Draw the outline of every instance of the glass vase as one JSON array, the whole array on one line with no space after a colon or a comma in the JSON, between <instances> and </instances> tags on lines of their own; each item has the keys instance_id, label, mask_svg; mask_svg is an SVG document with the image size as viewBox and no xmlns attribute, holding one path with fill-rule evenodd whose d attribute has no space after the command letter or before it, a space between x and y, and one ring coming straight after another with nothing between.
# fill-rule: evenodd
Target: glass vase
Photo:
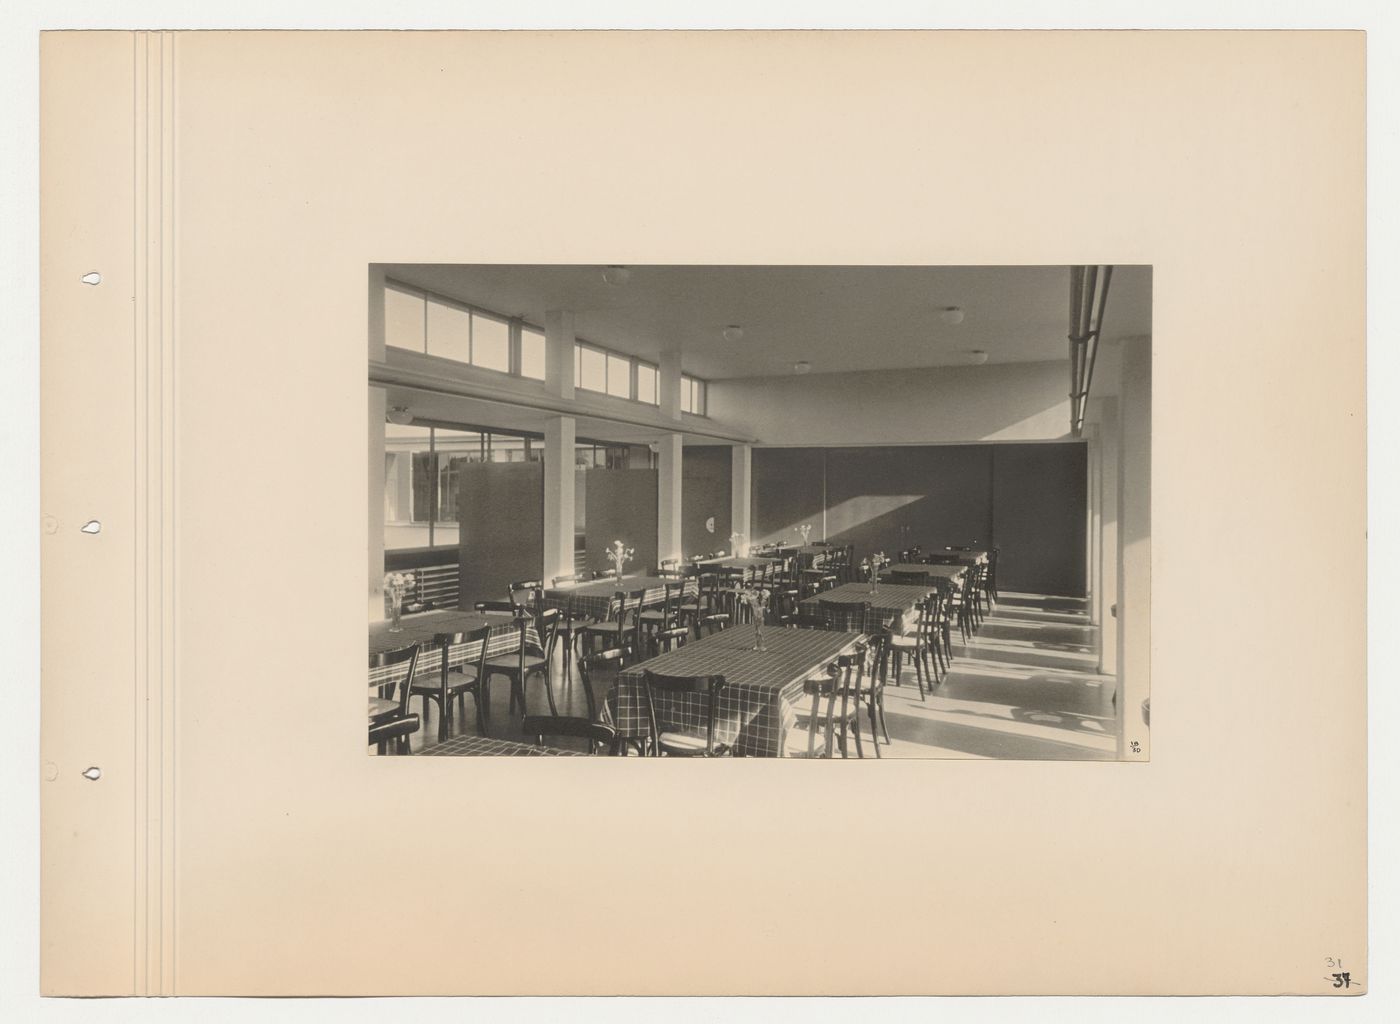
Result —
<instances>
[{"instance_id":1,"label":"glass vase","mask_svg":"<svg viewBox=\"0 0 1400 1024\"><path fill-rule=\"evenodd\" d=\"M389 598L390 632L403 632L403 627L401 620L404 591L402 587L391 586L388 591Z\"/></svg>"}]
</instances>

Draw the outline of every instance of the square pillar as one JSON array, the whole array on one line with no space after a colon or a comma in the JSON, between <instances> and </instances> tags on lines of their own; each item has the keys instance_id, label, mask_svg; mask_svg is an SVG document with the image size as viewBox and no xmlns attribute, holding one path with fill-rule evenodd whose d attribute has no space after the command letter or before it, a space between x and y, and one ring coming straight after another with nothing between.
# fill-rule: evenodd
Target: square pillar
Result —
<instances>
[{"instance_id":1,"label":"square pillar","mask_svg":"<svg viewBox=\"0 0 1400 1024\"><path fill-rule=\"evenodd\" d=\"M681 354L679 350L669 350L660 353L658 364L658 382L661 414L665 418L677 421L681 421Z\"/></svg>"},{"instance_id":2,"label":"square pillar","mask_svg":"<svg viewBox=\"0 0 1400 1024\"><path fill-rule=\"evenodd\" d=\"M1098 465L1099 518L1098 559L1096 588L1100 619L1099 641L1100 645L1099 672L1116 675L1118 668L1118 627L1117 610L1119 549L1118 544L1118 453L1119 449L1117 399L1109 398L1103 401L1100 429L1100 445Z\"/></svg>"},{"instance_id":3,"label":"square pillar","mask_svg":"<svg viewBox=\"0 0 1400 1024\"><path fill-rule=\"evenodd\" d=\"M661 436L658 446L658 534L657 555L658 561L682 558L682 477L683 437L678 432Z\"/></svg>"},{"instance_id":4,"label":"square pillar","mask_svg":"<svg viewBox=\"0 0 1400 1024\"><path fill-rule=\"evenodd\" d=\"M1124 343L1119 415L1118 493L1118 662L1120 734L1120 757L1147 758L1149 750L1147 729L1142 722L1140 704L1149 694L1150 651L1151 515L1151 449L1150 445L1151 389L1150 345L1145 341ZM1131 751L1131 741L1138 741L1138 752Z\"/></svg>"},{"instance_id":5,"label":"square pillar","mask_svg":"<svg viewBox=\"0 0 1400 1024\"><path fill-rule=\"evenodd\" d=\"M575 318L572 311L560 310L548 310L545 315L546 365L545 389L553 396L569 399L573 398L576 385L575 328ZM573 460L570 452L570 468Z\"/></svg>"},{"instance_id":6,"label":"square pillar","mask_svg":"<svg viewBox=\"0 0 1400 1024\"><path fill-rule=\"evenodd\" d=\"M576 421L574 417L554 416L546 421L544 431L544 502L543 517L544 525L542 579L547 586L554 576L568 575L574 572L575 486L575 455Z\"/></svg>"},{"instance_id":7,"label":"square pillar","mask_svg":"<svg viewBox=\"0 0 1400 1024\"><path fill-rule=\"evenodd\" d=\"M751 509L752 482L751 475L751 445L734 445L731 450L731 531L744 536L746 544L753 545L757 539L752 536Z\"/></svg>"}]
</instances>

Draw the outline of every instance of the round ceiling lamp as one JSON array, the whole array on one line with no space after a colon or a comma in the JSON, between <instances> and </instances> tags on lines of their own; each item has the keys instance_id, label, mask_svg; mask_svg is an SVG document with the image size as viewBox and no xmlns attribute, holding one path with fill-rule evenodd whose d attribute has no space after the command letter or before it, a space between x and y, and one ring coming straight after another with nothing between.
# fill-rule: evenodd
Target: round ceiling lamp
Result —
<instances>
[{"instance_id":1,"label":"round ceiling lamp","mask_svg":"<svg viewBox=\"0 0 1400 1024\"><path fill-rule=\"evenodd\" d=\"M962 323L965 316L964 310L956 306L943 307L939 314L941 320L946 324L955 325Z\"/></svg>"},{"instance_id":2,"label":"round ceiling lamp","mask_svg":"<svg viewBox=\"0 0 1400 1024\"><path fill-rule=\"evenodd\" d=\"M793 369L794 373L801 375L809 373L811 369L811 364L806 361L799 361L793 364Z\"/></svg>"},{"instance_id":3,"label":"round ceiling lamp","mask_svg":"<svg viewBox=\"0 0 1400 1024\"><path fill-rule=\"evenodd\" d=\"M742 340L744 336L744 331L741 325L728 325L723 329L722 334L723 338L729 342L737 342Z\"/></svg>"},{"instance_id":4,"label":"round ceiling lamp","mask_svg":"<svg viewBox=\"0 0 1400 1024\"><path fill-rule=\"evenodd\" d=\"M986 363L989 358L989 354L983 350L970 350L964 353L964 358L967 363L971 365L981 365Z\"/></svg>"},{"instance_id":5,"label":"round ceiling lamp","mask_svg":"<svg viewBox=\"0 0 1400 1024\"><path fill-rule=\"evenodd\" d=\"M413 414L408 407L402 406L396 406L388 409L386 413L386 418L387 422L399 425L407 425L412 423L414 418Z\"/></svg>"},{"instance_id":6,"label":"round ceiling lamp","mask_svg":"<svg viewBox=\"0 0 1400 1024\"><path fill-rule=\"evenodd\" d=\"M608 285L618 287L625 285L630 281L631 271L627 266L611 265L605 267L602 273L603 279Z\"/></svg>"}]
</instances>

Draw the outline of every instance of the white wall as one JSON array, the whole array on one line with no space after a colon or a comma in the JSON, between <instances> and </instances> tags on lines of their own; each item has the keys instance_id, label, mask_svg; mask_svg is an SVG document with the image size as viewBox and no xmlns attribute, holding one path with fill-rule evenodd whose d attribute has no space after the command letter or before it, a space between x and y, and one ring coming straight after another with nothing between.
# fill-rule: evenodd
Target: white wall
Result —
<instances>
[{"instance_id":1,"label":"white wall","mask_svg":"<svg viewBox=\"0 0 1400 1024\"><path fill-rule=\"evenodd\" d=\"M930 368L845 374L816 374L712 381L709 386L709 415L723 426L754 436L760 444L875 444L1045 440L1069 437L1069 361L1050 362Z\"/></svg>"}]
</instances>

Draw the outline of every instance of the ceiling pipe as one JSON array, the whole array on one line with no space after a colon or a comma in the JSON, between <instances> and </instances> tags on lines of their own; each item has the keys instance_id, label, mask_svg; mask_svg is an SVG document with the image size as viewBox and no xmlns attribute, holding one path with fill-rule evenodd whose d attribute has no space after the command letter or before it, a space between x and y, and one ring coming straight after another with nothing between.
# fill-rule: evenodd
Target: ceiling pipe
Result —
<instances>
[{"instance_id":1,"label":"ceiling pipe","mask_svg":"<svg viewBox=\"0 0 1400 1024\"><path fill-rule=\"evenodd\" d=\"M1113 270L1111 265L1071 266L1070 287L1070 325L1068 337L1071 367L1071 428L1074 437L1082 436L1089 393L1101 338L1103 321Z\"/></svg>"}]
</instances>

